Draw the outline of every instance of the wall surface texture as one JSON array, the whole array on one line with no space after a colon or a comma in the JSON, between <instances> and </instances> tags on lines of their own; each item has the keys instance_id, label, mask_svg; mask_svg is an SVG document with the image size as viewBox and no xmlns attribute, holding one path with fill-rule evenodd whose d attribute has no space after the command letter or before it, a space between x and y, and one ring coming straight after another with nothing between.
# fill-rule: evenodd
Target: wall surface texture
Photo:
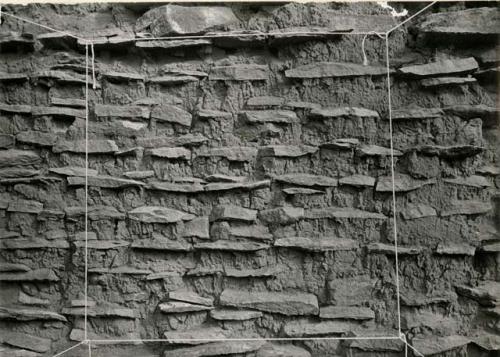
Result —
<instances>
[{"instance_id":1,"label":"wall surface texture","mask_svg":"<svg viewBox=\"0 0 500 357\"><path fill-rule=\"evenodd\" d=\"M373 33L364 42L367 62L363 66L362 31L386 32L404 19L375 4L301 4L289 3L149 5L133 4L3 6L2 10L82 37L78 39L2 15L0 41L0 356L51 356L85 339L85 303L88 311L87 338L91 340L167 339L163 342L92 344L92 356L177 357L229 356L236 357L404 357L406 345L400 340L209 341L231 338L294 338L380 336L398 337L397 263L399 270L401 328L413 346L426 356L496 357L500 346L499 123L496 101L498 66L497 41L500 15L495 3L439 3L388 35L393 129L398 260L395 256L386 41ZM85 343L62 356L89 357ZM413 15L427 4L395 4ZM85 82L88 86L88 122L86 118ZM84 300L87 257L88 299ZM85 214L88 202L87 235Z\"/></svg>"}]
</instances>

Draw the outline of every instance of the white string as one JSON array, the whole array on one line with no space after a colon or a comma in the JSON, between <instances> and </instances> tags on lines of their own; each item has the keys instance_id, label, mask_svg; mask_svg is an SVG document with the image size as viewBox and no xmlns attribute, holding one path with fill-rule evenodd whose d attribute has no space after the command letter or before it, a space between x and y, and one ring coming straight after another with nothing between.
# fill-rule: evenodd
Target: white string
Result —
<instances>
[{"instance_id":1,"label":"white string","mask_svg":"<svg viewBox=\"0 0 500 357\"><path fill-rule=\"evenodd\" d=\"M209 342L225 342L229 341L238 342L261 341L299 341L322 340L396 340L401 338L398 336L357 336L355 337L314 337L280 338L220 338L180 339L92 339L87 341L97 344L98 343L104 344L109 343L123 343L146 342L184 342L188 341Z\"/></svg>"},{"instance_id":2,"label":"white string","mask_svg":"<svg viewBox=\"0 0 500 357\"><path fill-rule=\"evenodd\" d=\"M0 26L2 23L2 7L0 4Z\"/></svg>"},{"instance_id":3,"label":"white string","mask_svg":"<svg viewBox=\"0 0 500 357\"><path fill-rule=\"evenodd\" d=\"M94 45L95 44L91 43L91 47L92 63L92 73L93 87L94 91L96 88L96 84L95 67L95 62L94 49Z\"/></svg>"},{"instance_id":4,"label":"white string","mask_svg":"<svg viewBox=\"0 0 500 357\"><path fill-rule=\"evenodd\" d=\"M362 45L361 43L363 58L363 65L366 66L369 64L365 51L365 41L368 35L373 34L378 36L379 38L384 39L384 38L380 33L373 31L372 32L365 34L362 40Z\"/></svg>"},{"instance_id":5,"label":"white string","mask_svg":"<svg viewBox=\"0 0 500 357\"><path fill-rule=\"evenodd\" d=\"M89 340L85 342L89 343L88 344L88 357L91 357L92 354L91 349L91 341Z\"/></svg>"},{"instance_id":6,"label":"white string","mask_svg":"<svg viewBox=\"0 0 500 357\"><path fill-rule=\"evenodd\" d=\"M387 32L386 37L386 59L387 79L388 101L389 133L390 131L390 148L391 166L392 188L392 194L393 202L392 206L393 216L393 227L395 255L396 292L396 298L398 322L398 331L401 336L401 318L400 301L399 278L398 244L397 239L398 239L397 228L396 202L395 183L395 175L394 152L393 138L392 115L391 88L389 56L389 35Z\"/></svg>"},{"instance_id":7,"label":"white string","mask_svg":"<svg viewBox=\"0 0 500 357\"><path fill-rule=\"evenodd\" d=\"M82 341L77 344L61 352L60 352L53 356L54 357L58 357L71 350L85 343L87 341Z\"/></svg>"},{"instance_id":8,"label":"white string","mask_svg":"<svg viewBox=\"0 0 500 357\"><path fill-rule=\"evenodd\" d=\"M84 267L85 273L85 296L84 301L85 305L84 310L84 340L87 340L87 327L88 313L87 309L88 303L88 293L87 295L88 287L88 123L89 117L88 88L89 84L88 82L89 70L88 66L89 56L88 50L89 44L85 45L86 53L86 57L85 94L85 269Z\"/></svg>"},{"instance_id":9,"label":"white string","mask_svg":"<svg viewBox=\"0 0 500 357\"><path fill-rule=\"evenodd\" d=\"M438 2L439 1L434 1L417 12L405 20L398 24L394 27L389 30L386 34L388 35L395 30L411 20L429 8Z\"/></svg>"},{"instance_id":10,"label":"white string","mask_svg":"<svg viewBox=\"0 0 500 357\"><path fill-rule=\"evenodd\" d=\"M424 355L415 348L410 344L406 341L405 342L406 346L408 347L419 356L421 357L425 357L425 355Z\"/></svg>"}]
</instances>

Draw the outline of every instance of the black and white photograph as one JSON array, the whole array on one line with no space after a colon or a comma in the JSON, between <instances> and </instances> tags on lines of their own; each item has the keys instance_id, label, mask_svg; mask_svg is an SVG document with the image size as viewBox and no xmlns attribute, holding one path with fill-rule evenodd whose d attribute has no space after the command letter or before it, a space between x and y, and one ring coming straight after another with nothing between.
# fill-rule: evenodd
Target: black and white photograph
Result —
<instances>
[{"instance_id":1,"label":"black and white photograph","mask_svg":"<svg viewBox=\"0 0 500 357\"><path fill-rule=\"evenodd\" d=\"M500 357L500 124L498 109L500 10L498 1L177 1L32 1L0 0L0 357Z\"/></svg>"}]
</instances>

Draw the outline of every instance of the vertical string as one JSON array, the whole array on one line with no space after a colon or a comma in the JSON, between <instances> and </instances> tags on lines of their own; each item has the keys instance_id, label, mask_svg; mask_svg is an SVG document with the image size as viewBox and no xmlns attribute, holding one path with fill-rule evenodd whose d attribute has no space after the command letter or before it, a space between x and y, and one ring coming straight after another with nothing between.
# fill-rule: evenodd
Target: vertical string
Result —
<instances>
[{"instance_id":1,"label":"vertical string","mask_svg":"<svg viewBox=\"0 0 500 357\"><path fill-rule=\"evenodd\" d=\"M89 69L88 67L89 63L88 43L85 47L86 51L86 56L85 63L86 61L85 100L85 281L84 314L84 340L87 340L87 325L88 313L87 309L88 303L88 245L88 123L89 117L88 90L89 82L88 84Z\"/></svg>"},{"instance_id":2,"label":"vertical string","mask_svg":"<svg viewBox=\"0 0 500 357\"><path fill-rule=\"evenodd\" d=\"M95 60L94 49L94 45L95 44L91 43L91 47L92 65L92 73L93 87L94 91L96 88L96 84L95 67Z\"/></svg>"},{"instance_id":3,"label":"vertical string","mask_svg":"<svg viewBox=\"0 0 500 357\"><path fill-rule=\"evenodd\" d=\"M378 36L379 38L384 39L384 38L382 35L375 31L371 31L371 32L365 34L362 40L361 46L363 57L363 65L366 66L369 64L365 51L365 43L367 36L373 34Z\"/></svg>"},{"instance_id":4,"label":"vertical string","mask_svg":"<svg viewBox=\"0 0 500 357\"><path fill-rule=\"evenodd\" d=\"M396 298L398 323L398 332L401 336L401 318L400 301L399 278L399 270L398 247L397 221L396 206L395 179L394 149L393 140L392 112L391 89L390 69L389 60L389 36L387 32L385 36L386 52L387 85L388 95L388 115L389 121L390 143L391 170L392 184L392 196L393 202L392 206L393 216L393 228L395 256L396 291Z\"/></svg>"}]
</instances>

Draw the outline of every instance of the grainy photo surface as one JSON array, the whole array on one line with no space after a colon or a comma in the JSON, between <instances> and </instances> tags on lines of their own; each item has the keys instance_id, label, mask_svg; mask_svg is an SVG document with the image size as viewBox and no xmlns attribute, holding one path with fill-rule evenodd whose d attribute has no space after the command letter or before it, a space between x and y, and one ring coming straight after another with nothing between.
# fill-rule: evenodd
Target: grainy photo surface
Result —
<instances>
[{"instance_id":1,"label":"grainy photo surface","mask_svg":"<svg viewBox=\"0 0 500 357\"><path fill-rule=\"evenodd\" d=\"M0 32L0 357L218 357L485 357L498 356L500 345L500 134L497 104L499 11L496 2L381 3L301 2L153 3L123 3L2 5Z\"/></svg>"}]
</instances>

